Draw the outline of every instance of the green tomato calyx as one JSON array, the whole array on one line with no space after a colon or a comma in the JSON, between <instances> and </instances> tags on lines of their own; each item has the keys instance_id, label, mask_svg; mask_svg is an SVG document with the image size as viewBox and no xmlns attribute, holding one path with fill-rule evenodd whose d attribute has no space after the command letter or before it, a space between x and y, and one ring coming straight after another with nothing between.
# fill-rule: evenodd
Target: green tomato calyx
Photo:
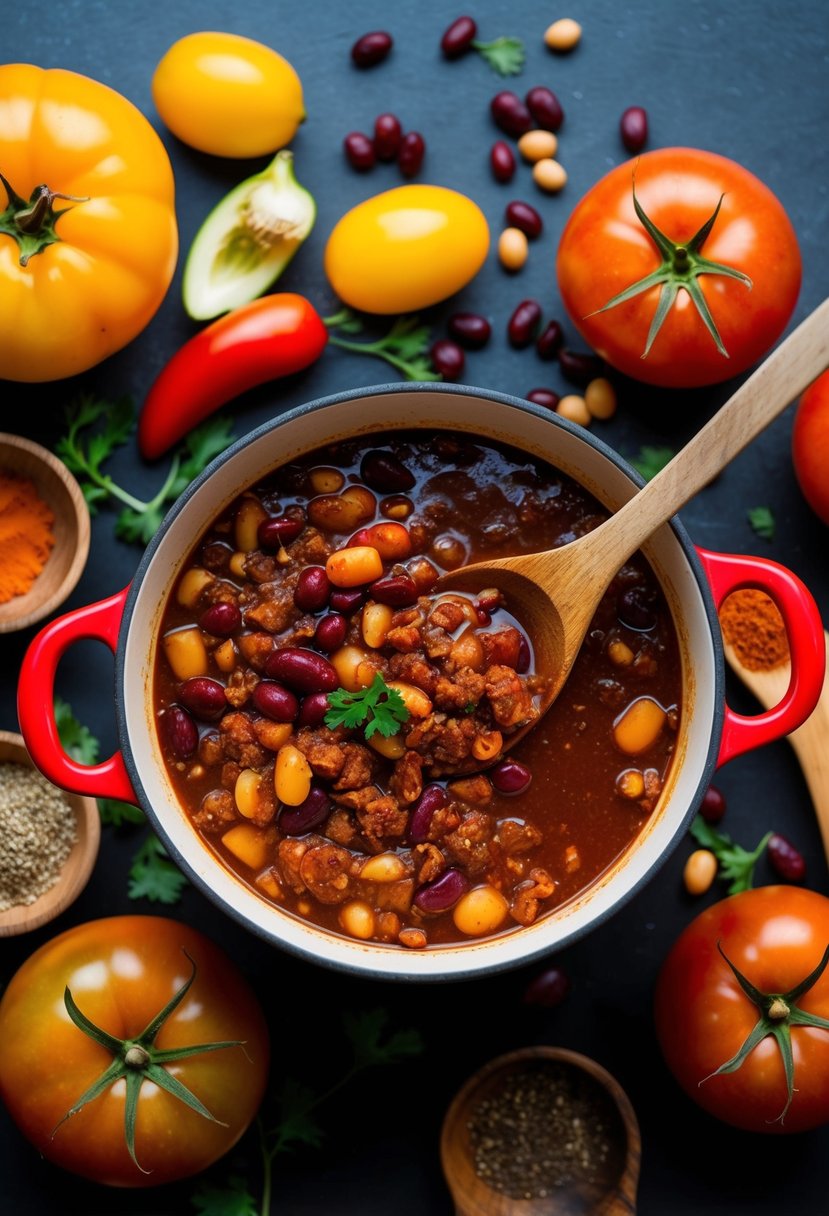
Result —
<instances>
[{"instance_id":1,"label":"green tomato calyx","mask_svg":"<svg viewBox=\"0 0 829 1216\"><path fill-rule=\"evenodd\" d=\"M660 287L658 302L649 330L641 358L646 358L681 289L686 291L721 355L729 358L698 280L701 275L717 275L732 278L742 282L749 290L753 287L751 279L741 271L727 265L709 260L702 255L701 250L717 219L725 195L721 195L714 211L690 241L678 245L661 231L646 214L636 196L634 175L633 190L633 203L637 216L662 257L662 263L657 269L618 293L596 312L601 313L630 300L656 286Z\"/></svg>"},{"instance_id":2,"label":"green tomato calyx","mask_svg":"<svg viewBox=\"0 0 829 1216\"><path fill-rule=\"evenodd\" d=\"M112 1054L112 1062L98 1078L77 1100L54 1128L53 1137L64 1122L76 1114L89 1102L98 1097L117 1081L124 1078L126 1089L125 1114L125 1139L130 1156L141 1173L148 1173L137 1160L135 1149L135 1135L139 1092L144 1081L150 1081L175 1097L204 1118L224 1126L178 1078L168 1071L166 1065L199 1054L243 1045L241 1041L225 1041L163 1049L155 1047L155 1040L167 1019L181 1003L196 977L196 964L184 950L192 969L190 976L140 1034L133 1039L120 1039L99 1028L86 1017L76 1004L69 988L64 989L64 1003L68 1014L75 1026Z\"/></svg>"},{"instance_id":3,"label":"green tomato calyx","mask_svg":"<svg viewBox=\"0 0 829 1216\"><path fill-rule=\"evenodd\" d=\"M64 213L72 208L55 209L54 202L60 200L76 203L89 201L88 198L72 196L52 191L45 183L34 188L28 201L19 196L5 177L0 172L0 180L7 193L7 206L0 216L0 233L9 236L17 242L20 251L19 264L25 268L30 258L61 239L56 231L56 223Z\"/></svg>"},{"instance_id":4,"label":"green tomato calyx","mask_svg":"<svg viewBox=\"0 0 829 1216\"><path fill-rule=\"evenodd\" d=\"M797 985L786 993L762 993L730 961L718 941L717 948L745 994L756 1006L760 1015L756 1024L736 1054L699 1083L702 1084L713 1076L736 1072L759 1043L770 1034L774 1037L779 1047L784 1067L787 1091L787 1098L784 1108L774 1121L782 1124L791 1104L794 1092L794 1066L791 1042L791 1029L795 1026L806 1026L829 1030L829 1020L800 1009L796 1003L820 979L829 963L829 945L815 969Z\"/></svg>"}]
</instances>

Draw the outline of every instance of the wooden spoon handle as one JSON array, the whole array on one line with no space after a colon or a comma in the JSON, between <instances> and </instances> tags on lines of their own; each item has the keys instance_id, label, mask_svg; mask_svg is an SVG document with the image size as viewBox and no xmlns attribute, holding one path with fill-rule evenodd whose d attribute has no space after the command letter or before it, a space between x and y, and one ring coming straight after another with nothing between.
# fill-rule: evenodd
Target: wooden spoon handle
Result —
<instances>
[{"instance_id":1,"label":"wooden spoon handle","mask_svg":"<svg viewBox=\"0 0 829 1216\"><path fill-rule=\"evenodd\" d=\"M828 298L770 355L736 391L727 402L669 463L612 518L617 544L624 543L627 557L664 522L706 485L799 395L829 364L829 302Z\"/></svg>"}]
</instances>

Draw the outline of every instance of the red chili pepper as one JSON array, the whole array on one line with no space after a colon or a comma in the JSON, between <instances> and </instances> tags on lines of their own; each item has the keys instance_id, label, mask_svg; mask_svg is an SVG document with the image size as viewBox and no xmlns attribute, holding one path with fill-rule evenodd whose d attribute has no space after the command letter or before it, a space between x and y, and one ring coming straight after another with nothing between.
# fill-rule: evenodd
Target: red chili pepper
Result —
<instances>
[{"instance_id":1,"label":"red chili pepper","mask_svg":"<svg viewBox=\"0 0 829 1216\"><path fill-rule=\"evenodd\" d=\"M172 357L151 386L138 423L138 445L143 456L151 460L160 456L215 410L238 395L265 382L303 370L317 360L328 342L328 329L310 302L298 294L278 293L257 300L227 314L195 335Z\"/></svg>"}]
</instances>

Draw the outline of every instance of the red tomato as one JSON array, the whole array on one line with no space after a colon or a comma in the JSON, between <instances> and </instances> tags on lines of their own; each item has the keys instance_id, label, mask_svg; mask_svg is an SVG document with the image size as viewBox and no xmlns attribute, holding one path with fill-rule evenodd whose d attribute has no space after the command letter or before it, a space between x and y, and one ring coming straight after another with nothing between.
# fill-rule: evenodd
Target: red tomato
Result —
<instances>
[{"instance_id":1,"label":"red tomato","mask_svg":"<svg viewBox=\"0 0 829 1216\"><path fill-rule=\"evenodd\" d=\"M649 152L610 171L578 203L563 232L556 260L562 300L579 332L608 363L638 380L669 387L692 387L718 382L738 374L759 360L780 335L793 311L800 285L801 261L795 233L780 202L755 176L731 160L708 152L683 147ZM643 357L662 288L655 284L627 301L600 312L611 299L663 266L663 256L633 207L634 172L637 199L645 213L678 252L666 254L666 264L682 268L680 250L692 250L692 239L713 215L722 194L722 207L701 247L701 258L728 267L751 279L751 289L743 279L708 272L690 278L697 283L727 355L722 354L687 290L680 288L646 357Z\"/></svg>"},{"instance_id":2,"label":"red tomato","mask_svg":"<svg viewBox=\"0 0 829 1216\"><path fill-rule=\"evenodd\" d=\"M0 1003L0 1094L21 1130L44 1156L75 1173L114 1186L149 1186L183 1178L204 1169L233 1146L253 1120L264 1092L269 1060L268 1031L255 996L231 960L203 935L183 924L160 917L122 916L80 924L45 944L26 961L11 980ZM64 1007L64 988L68 987L79 1009L96 1026L119 1040L137 1038L192 975L188 954L197 968L192 986L158 1031L154 1044L161 1050L211 1042L242 1041L245 1046L233 1046L181 1059L165 1068L199 1099L218 1123L210 1120L147 1080L138 1093L135 1139L136 1166L125 1143L125 1081L118 1081L62 1123L64 1116L113 1061L113 1054L74 1025Z\"/></svg>"},{"instance_id":3,"label":"red tomato","mask_svg":"<svg viewBox=\"0 0 829 1216\"><path fill-rule=\"evenodd\" d=\"M796 476L802 492L811 507L824 523L829 524L829 370L816 380L802 396L795 417L793 433L793 461Z\"/></svg>"},{"instance_id":4,"label":"red tomato","mask_svg":"<svg viewBox=\"0 0 829 1216\"><path fill-rule=\"evenodd\" d=\"M655 1008L657 1033L667 1064L687 1094L713 1115L737 1127L768 1133L786 1133L809 1129L829 1122L829 1029L791 1025L791 1039L794 1067L794 1091L786 1114L787 1088L781 1049L772 1034L763 1038L734 1073L711 1075L738 1052L761 1016L716 948L718 941L730 962L762 993L789 993L817 967L829 943L829 899L811 890L787 886L771 886L742 892L707 909L687 927L670 951L658 979ZM829 1019L829 971L825 971L796 1002L800 1011ZM784 1016L775 1025L789 1024Z\"/></svg>"}]
</instances>

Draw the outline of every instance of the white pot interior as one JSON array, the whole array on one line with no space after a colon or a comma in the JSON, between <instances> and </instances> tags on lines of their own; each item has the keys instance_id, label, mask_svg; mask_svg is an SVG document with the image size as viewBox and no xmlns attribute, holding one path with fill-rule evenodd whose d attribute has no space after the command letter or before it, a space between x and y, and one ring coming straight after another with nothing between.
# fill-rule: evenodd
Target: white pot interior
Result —
<instances>
[{"instance_id":1,"label":"white pot interior","mask_svg":"<svg viewBox=\"0 0 829 1216\"><path fill-rule=\"evenodd\" d=\"M575 899L527 927L469 944L416 951L364 942L325 932L264 901L223 865L192 828L167 779L153 723L152 674L161 613L171 585L203 530L242 490L279 465L327 443L356 434L410 428L462 430L517 446L571 475L608 507L616 509L637 490L627 474L571 426L472 390L456 392L407 385L399 391L356 396L290 415L266 432L253 435L204 481L178 510L163 533L128 608L126 641L118 663L123 674L125 750L137 788L169 849L207 894L253 931L307 957L342 968L385 977L452 978L513 965L552 950L606 917L655 870L682 830L704 780L717 729L717 664L705 602L695 573L674 531L666 524L644 548L671 605L680 638L683 687L682 718L675 759L657 809L627 852L598 880Z\"/></svg>"}]
</instances>

